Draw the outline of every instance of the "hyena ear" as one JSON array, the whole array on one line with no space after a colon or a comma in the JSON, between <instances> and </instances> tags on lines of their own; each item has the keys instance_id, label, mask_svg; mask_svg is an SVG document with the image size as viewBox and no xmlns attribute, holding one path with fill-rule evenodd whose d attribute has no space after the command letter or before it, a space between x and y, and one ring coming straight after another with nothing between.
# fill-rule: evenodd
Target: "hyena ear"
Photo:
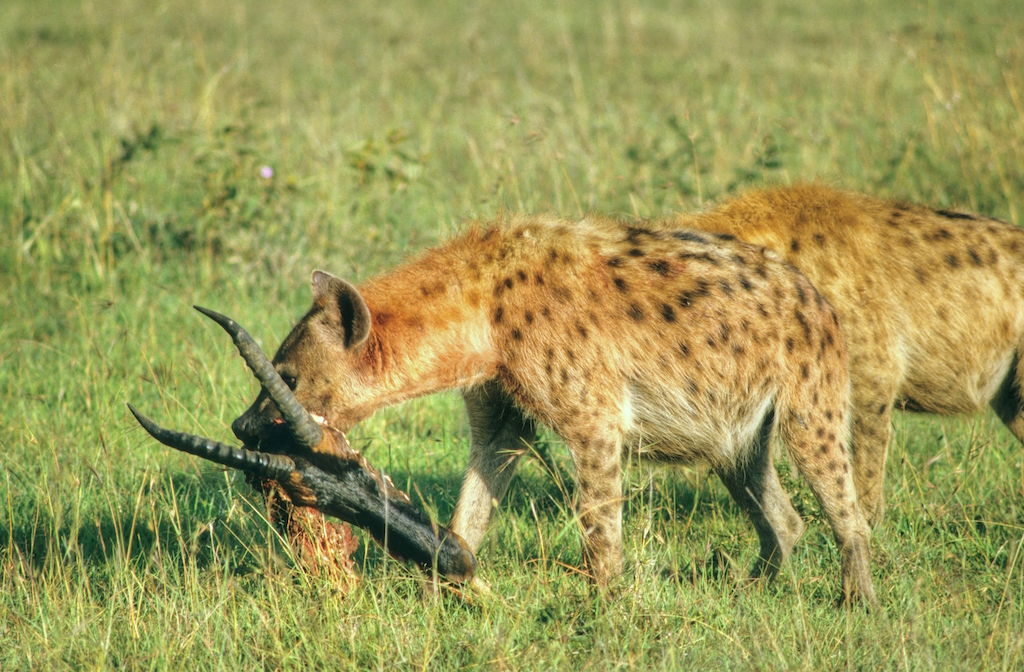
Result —
<instances>
[{"instance_id":1,"label":"hyena ear","mask_svg":"<svg viewBox=\"0 0 1024 672\"><path fill-rule=\"evenodd\" d=\"M356 348L364 343L369 335L371 324L371 316L365 301L353 285L324 271L316 270L312 274L311 281L314 303L324 308L331 317L337 320L343 335L345 349Z\"/></svg>"}]
</instances>

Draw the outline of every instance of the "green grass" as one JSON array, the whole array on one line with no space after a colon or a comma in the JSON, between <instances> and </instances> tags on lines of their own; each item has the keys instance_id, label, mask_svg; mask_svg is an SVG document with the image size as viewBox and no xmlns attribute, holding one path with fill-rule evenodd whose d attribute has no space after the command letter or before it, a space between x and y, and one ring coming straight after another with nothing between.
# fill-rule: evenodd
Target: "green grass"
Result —
<instances>
[{"instance_id":1,"label":"green grass","mask_svg":"<svg viewBox=\"0 0 1024 672\"><path fill-rule=\"evenodd\" d=\"M628 572L616 600L595 600L576 574L580 544L559 481L536 460L526 461L479 555L492 596L423 596L420 577L371 545L358 555L364 580L350 591L298 571L241 479L169 451L145 437L124 408L128 400L168 425L221 438L257 391L223 334L189 308L195 302L229 313L272 348L308 304L308 272L317 266L359 280L458 230L464 221L508 211L650 215L696 208L752 185L814 179L876 194L978 211L1019 223L1024 217L1024 14L1017 0L751 2L433 3L428 11L417 2L37 2L0 2L0 605L0 669L107 668L579 668L1022 669L1024 660L1024 451L990 414L964 419L898 416L887 487L888 516L873 538L878 611L837 611L839 558L806 488L790 478L795 501L811 523L776 585L737 593L735 583L756 556L756 536L715 479L698 470L631 470L625 516ZM457 396L443 395L380 413L353 434L354 443L442 521L450 516L468 451L466 422ZM543 444L563 471L569 464L562 444L546 433Z\"/></svg>"}]
</instances>

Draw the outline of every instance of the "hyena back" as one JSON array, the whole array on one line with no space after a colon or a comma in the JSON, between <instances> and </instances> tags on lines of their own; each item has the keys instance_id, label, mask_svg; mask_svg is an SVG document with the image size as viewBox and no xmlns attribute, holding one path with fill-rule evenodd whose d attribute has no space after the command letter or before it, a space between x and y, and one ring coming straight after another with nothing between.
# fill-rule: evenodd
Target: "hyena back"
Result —
<instances>
[{"instance_id":1,"label":"hyena back","mask_svg":"<svg viewBox=\"0 0 1024 672\"><path fill-rule=\"evenodd\" d=\"M845 347L835 311L801 274L768 251L716 235L591 218L578 222L550 219L517 219L472 230L400 268L357 288L321 272L313 273L314 305L286 339L273 361L304 406L344 431L380 407L445 388L463 389L472 431L469 466L451 526L475 552L481 542L495 503L505 492L517 460L534 439L536 422L548 425L564 439L573 459L586 565L600 585L621 572L621 465L627 451L647 460L709 463L753 522L762 546L753 575L774 576L804 527L780 484L771 457L770 438L776 430L819 502L843 552L843 592L872 600L867 523L858 505L848 456L849 388ZM275 409L262 397L233 426L239 437L251 445L272 431Z\"/></svg>"},{"instance_id":2,"label":"hyena back","mask_svg":"<svg viewBox=\"0 0 1024 672\"><path fill-rule=\"evenodd\" d=\"M798 185L793 187L751 192L712 211L664 222L667 227L686 226L730 235L774 250L799 269L837 310L848 346L852 392L851 447L859 502L868 519L876 523L882 518L884 474L893 408L948 414L976 412L989 403L1018 440L1024 441L1024 367L1019 366L1024 340L1024 231L1011 224L969 214L890 202L816 185Z\"/></svg>"}]
</instances>

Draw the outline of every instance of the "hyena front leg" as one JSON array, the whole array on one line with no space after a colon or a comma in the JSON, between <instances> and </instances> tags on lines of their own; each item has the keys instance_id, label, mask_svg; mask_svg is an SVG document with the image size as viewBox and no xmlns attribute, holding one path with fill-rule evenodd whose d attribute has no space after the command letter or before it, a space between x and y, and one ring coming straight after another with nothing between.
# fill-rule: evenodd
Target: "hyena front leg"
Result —
<instances>
[{"instance_id":1,"label":"hyena front leg","mask_svg":"<svg viewBox=\"0 0 1024 672\"><path fill-rule=\"evenodd\" d=\"M464 539L474 553L478 549L489 524L494 504L503 498L521 455L531 447L536 435L536 425L514 405L502 385L496 381L489 381L463 393L471 429L471 447L469 464L450 526L453 531Z\"/></svg>"},{"instance_id":2,"label":"hyena front leg","mask_svg":"<svg viewBox=\"0 0 1024 672\"><path fill-rule=\"evenodd\" d=\"M750 517L760 540L760 556L750 575L751 580L764 577L770 580L778 573L782 563L788 557L803 531L804 525L799 515L791 505L789 497L780 484L772 456L770 439L774 423L774 411L765 418L751 451L741 463L730 469L717 469L719 476L735 500Z\"/></svg>"},{"instance_id":3,"label":"hyena front leg","mask_svg":"<svg viewBox=\"0 0 1024 672\"><path fill-rule=\"evenodd\" d=\"M585 435L563 431L562 436L568 446L575 466L577 482L576 506L583 537L583 559L593 581L600 586L605 586L623 571L622 544L622 495L620 455L622 439L617 431Z\"/></svg>"}]
</instances>

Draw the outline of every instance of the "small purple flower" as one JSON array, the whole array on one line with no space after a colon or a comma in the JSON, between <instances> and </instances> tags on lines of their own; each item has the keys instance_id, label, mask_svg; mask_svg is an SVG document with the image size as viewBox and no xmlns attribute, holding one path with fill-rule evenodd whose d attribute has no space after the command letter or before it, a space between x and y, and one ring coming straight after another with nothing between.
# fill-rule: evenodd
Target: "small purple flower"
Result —
<instances>
[{"instance_id":1,"label":"small purple flower","mask_svg":"<svg viewBox=\"0 0 1024 672\"><path fill-rule=\"evenodd\" d=\"M274 172L271 166L265 165L260 170L260 174L262 178L266 180L270 180L274 176Z\"/></svg>"}]
</instances>

